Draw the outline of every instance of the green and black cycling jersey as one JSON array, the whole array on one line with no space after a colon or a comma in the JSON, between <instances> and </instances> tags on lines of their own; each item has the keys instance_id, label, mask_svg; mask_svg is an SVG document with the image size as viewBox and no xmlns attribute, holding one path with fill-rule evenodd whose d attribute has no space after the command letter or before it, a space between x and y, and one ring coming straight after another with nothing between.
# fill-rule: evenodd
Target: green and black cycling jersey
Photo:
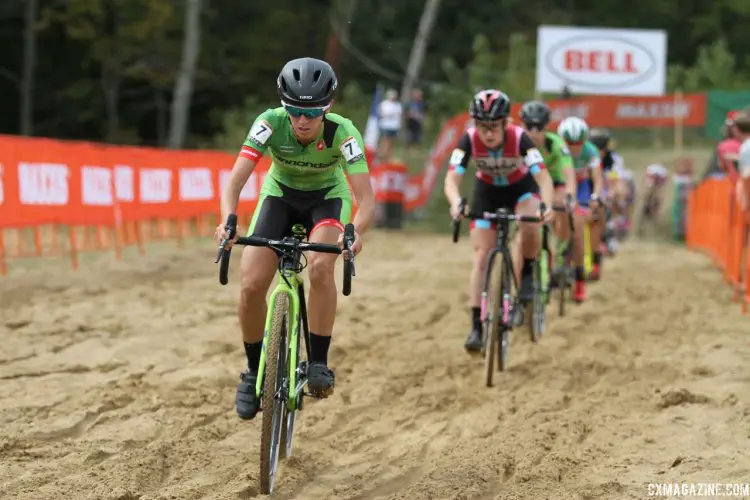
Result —
<instances>
[{"instance_id":1,"label":"green and black cycling jersey","mask_svg":"<svg viewBox=\"0 0 750 500\"><path fill-rule=\"evenodd\" d=\"M555 185L566 185L566 170L574 168L573 160L567 145L563 139L556 134L549 132L545 132L545 140L543 153L544 163Z\"/></svg>"},{"instance_id":2,"label":"green and black cycling jersey","mask_svg":"<svg viewBox=\"0 0 750 500\"><path fill-rule=\"evenodd\" d=\"M337 114L328 113L324 116L320 134L308 145L301 144L295 135L288 115L282 106L267 110L258 116L251 127L239 155L257 162L265 152L270 151L272 162L268 173L261 188L259 200L248 233L271 238L280 238L286 236L294 223L303 223L310 232L321 223L339 225L347 224L351 218L352 200L346 176L354 174L369 173L361 134L351 121Z\"/></svg>"}]
</instances>

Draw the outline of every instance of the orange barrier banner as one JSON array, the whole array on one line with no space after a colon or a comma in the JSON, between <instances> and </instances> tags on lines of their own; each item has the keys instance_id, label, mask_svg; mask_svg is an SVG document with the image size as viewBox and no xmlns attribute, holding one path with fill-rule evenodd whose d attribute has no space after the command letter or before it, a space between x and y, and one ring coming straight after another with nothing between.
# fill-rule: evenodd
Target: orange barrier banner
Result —
<instances>
[{"instance_id":1,"label":"orange barrier banner","mask_svg":"<svg viewBox=\"0 0 750 500\"><path fill-rule=\"evenodd\" d=\"M137 244L143 250L140 224L159 221L158 237L175 237L181 242L185 222L220 213L220 197L235 159L231 154L208 151L174 151L140 147L130 147L37 138L0 136L0 275L6 272L7 240L3 230L16 229L15 252L17 256L43 255L42 226L52 226L51 243L53 253L62 250L59 226L67 226L68 249L73 266L77 268L77 252L82 249L103 250L114 247L118 259L122 245ZM270 164L270 158L263 158L243 190L238 211L243 218L249 218L257 202L260 184ZM33 231L33 243L22 236L26 230ZM205 233L205 225L196 227L199 233ZM169 221L173 229L166 229Z\"/></svg>"},{"instance_id":2,"label":"orange barrier banner","mask_svg":"<svg viewBox=\"0 0 750 500\"><path fill-rule=\"evenodd\" d=\"M371 182L376 202L381 203L403 203L406 188L406 184L408 176L406 166L400 163L385 163L370 168Z\"/></svg>"},{"instance_id":3,"label":"orange barrier banner","mask_svg":"<svg viewBox=\"0 0 750 500\"><path fill-rule=\"evenodd\" d=\"M128 147L4 136L0 136L0 164L2 168L0 186L0 228L29 227L46 224L113 226L121 222L161 219L185 219L219 212L219 199L234 160L231 154L207 151L173 151L150 148ZM241 212L252 212L258 196L260 181L271 161L265 157L257 167L241 196Z\"/></svg>"},{"instance_id":4,"label":"orange barrier banner","mask_svg":"<svg viewBox=\"0 0 750 500\"><path fill-rule=\"evenodd\" d=\"M556 127L562 119L571 116L581 117L592 127L630 128L641 127L672 127L681 118L683 126L704 126L706 119L706 95L701 93L694 94L684 94L679 100L673 95L645 97L596 96L567 100L551 100L547 102L551 109L551 127ZM518 119L522 103L515 103L512 109L512 116Z\"/></svg>"},{"instance_id":5,"label":"orange barrier banner","mask_svg":"<svg viewBox=\"0 0 750 500\"><path fill-rule=\"evenodd\" d=\"M734 290L734 300L743 297L743 311L746 312L750 302L750 253L748 249L748 227L750 227L750 217L743 213L735 195L735 182L728 178L708 178L689 194L686 242L689 248L705 252L723 272L726 280Z\"/></svg>"}]
</instances>

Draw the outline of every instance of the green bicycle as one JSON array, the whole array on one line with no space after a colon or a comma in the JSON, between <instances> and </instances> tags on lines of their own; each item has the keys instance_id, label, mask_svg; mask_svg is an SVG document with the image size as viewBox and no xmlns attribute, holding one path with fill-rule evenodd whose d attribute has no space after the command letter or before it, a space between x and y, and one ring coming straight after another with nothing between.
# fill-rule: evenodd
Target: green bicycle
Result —
<instances>
[{"instance_id":1,"label":"green bicycle","mask_svg":"<svg viewBox=\"0 0 750 500\"><path fill-rule=\"evenodd\" d=\"M571 208L572 202L570 197L567 197L565 205L553 205L552 210L556 212L566 213L570 230L570 238L568 244L563 247L558 240L557 244L557 262L554 270L551 274L551 280L554 284L550 288L558 288L559 306L559 316L564 316L565 312L566 294L570 296L573 280L572 249L575 233L575 225L573 219L573 213Z\"/></svg>"},{"instance_id":2,"label":"green bicycle","mask_svg":"<svg viewBox=\"0 0 750 500\"><path fill-rule=\"evenodd\" d=\"M271 494L275 483L279 459L290 457L297 410L302 410L306 384L307 361L301 359L300 329L303 333L307 359L310 359L309 332L303 279L300 274L307 264L303 252L310 251L341 255L342 249L337 245L305 242L307 231L300 223L292 227L292 235L277 241L255 236L241 237L233 244L272 248L279 256L278 269L280 279L271 295L266 320L256 390L263 412L261 438L260 476L261 494ZM228 281L228 269L231 249L224 248L226 242L222 242L216 262L220 261L220 283L225 286ZM351 278L355 275L354 258L350 252L350 258L344 260L343 295L348 296L351 292ZM348 223L344 232L344 249L350 250L354 242L354 226ZM237 219L230 214L226 226L231 238L233 227L236 231Z\"/></svg>"},{"instance_id":3,"label":"green bicycle","mask_svg":"<svg viewBox=\"0 0 750 500\"><path fill-rule=\"evenodd\" d=\"M533 298L531 302L531 306L530 323L529 328L531 341L537 343L539 339L543 334L546 326L546 307L550 301L550 289L549 285L550 281L551 254L549 250L549 233L550 229L548 223L543 223L541 228L542 232L542 246L539 254L535 260L533 268Z\"/></svg>"}]
</instances>

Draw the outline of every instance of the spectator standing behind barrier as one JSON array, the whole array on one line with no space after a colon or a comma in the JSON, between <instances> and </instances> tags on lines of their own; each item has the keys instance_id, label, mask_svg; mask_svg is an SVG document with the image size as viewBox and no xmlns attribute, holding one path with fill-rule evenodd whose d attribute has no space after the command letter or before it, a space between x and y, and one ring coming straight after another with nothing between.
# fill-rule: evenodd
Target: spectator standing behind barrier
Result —
<instances>
[{"instance_id":1,"label":"spectator standing behind barrier","mask_svg":"<svg viewBox=\"0 0 750 500\"><path fill-rule=\"evenodd\" d=\"M407 105L406 114L407 146L413 146L421 143L426 107L421 89L414 89L411 94L411 98Z\"/></svg>"},{"instance_id":2,"label":"spectator standing behind barrier","mask_svg":"<svg viewBox=\"0 0 750 500\"><path fill-rule=\"evenodd\" d=\"M739 153L738 168L740 179L737 183L737 198L743 211L750 217L750 115L745 113L736 118L735 125L742 141Z\"/></svg>"},{"instance_id":3,"label":"spectator standing behind barrier","mask_svg":"<svg viewBox=\"0 0 750 500\"><path fill-rule=\"evenodd\" d=\"M740 115L740 111L731 111L727 114L722 131L724 138L717 146L718 167L725 173L733 177L736 171L736 166L741 143L739 132L735 125L735 121Z\"/></svg>"},{"instance_id":4,"label":"spectator standing behind barrier","mask_svg":"<svg viewBox=\"0 0 750 500\"><path fill-rule=\"evenodd\" d=\"M389 89L385 95L385 99L379 104L378 111L378 124L380 131L381 138L380 143L380 156L383 161L387 162L391 160L394 140L398 135L401 127L402 115L402 106L398 99L398 92L394 89Z\"/></svg>"}]
</instances>

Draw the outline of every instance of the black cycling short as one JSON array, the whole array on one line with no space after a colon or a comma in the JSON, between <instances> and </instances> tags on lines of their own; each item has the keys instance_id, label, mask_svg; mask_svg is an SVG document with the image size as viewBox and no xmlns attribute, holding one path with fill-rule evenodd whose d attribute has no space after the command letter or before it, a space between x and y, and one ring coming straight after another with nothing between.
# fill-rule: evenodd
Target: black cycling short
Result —
<instances>
[{"instance_id":1,"label":"black cycling short","mask_svg":"<svg viewBox=\"0 0 750 500\"><path fill-rule=\"evenodd\" d=\"M553 186L555 189L564 188L567 184L566 182L562 182L554 180L553 181Z\"/></svg>"},{"instance_id":2,"label":"black cycling short","mask_svg":"<svg viewBox=\"0 0 750 500\"><path fill-rule=\"evenodd\" d=\"M482 181L476 177L472 197L471 208L471 212L478 214L485 212L494 212L500 208L504 208L514 213L517 204L533 196L539 197L539 188L531 173L528 173L526 176L516 183L506 186L496 186ZM495 225L482 220L475 220L471 222L471 227L490 229Z\"/></svg>"},{"instance_id":3,"label":"black cycling short","mask_svg":"<svg viewBox=\"0 0 750 500\"><path fill-rule=\"evenodd\" d=\"M343 226L350 222L352 207L351 197L344 195L345 191L339 185L317 190L300 190L291 188L276 181L268 175L265 181L247 234L277 240L291 235L292 226L296 224L302 224L310 235L316 226L329 224L338 227L343 231Z\"/></svg>"}]
</instances>

